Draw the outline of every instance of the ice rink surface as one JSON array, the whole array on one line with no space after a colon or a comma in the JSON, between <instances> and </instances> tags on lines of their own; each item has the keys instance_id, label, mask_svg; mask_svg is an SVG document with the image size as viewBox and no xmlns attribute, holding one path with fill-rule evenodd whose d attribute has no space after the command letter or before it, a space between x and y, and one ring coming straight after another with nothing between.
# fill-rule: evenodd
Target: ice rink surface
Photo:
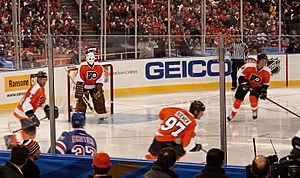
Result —
<instances>
[{"instance_id":1,"label":"ice rink surface","mask_svg":"<svg viewBox=\"0 0 300 178\"><path fill-rule=\"evenodd\" d=\"M87 132L94 136L97 142L98 150L106 151L111 157L134 158L143 158L152 142L156 130L159 126L160 122L157 117L158 112L162 107L173 106L182 107L187 109L192 101L196 99L202 101L206 106L206 110L203 117L198 123L198 134L197 141L201 143L206 150L215 147L220 147L220 140L219 91L216 90L212 91L192 91L172 93L151 94L125 97L119 97L115 99L115 114L103 122L99 122L92 114L88 114L86 128ZM247 94L245 101L241 107L239 113L233 121L227 122L228 160L228 164L233 165L245 165L251 162L254 156L253 151L252 138L256 138L257 154L269 155L274 154L270 140L271 139L279 156L282 157L288 154L292 148L291 143L291 139L300 128L300 119L277 106L266 100L259 101L259 115L257 120L252 120L251 108L249 103L249 99ZM272 88L268 90L268 97L273 100L293 111L300 114L300 88ZM0 110L1 125L0 126L0 132L2 136L10 133L8 128L9 122L12 130L20 127L19 121L12 116L13 109L8 110ZM49 148L50 142L49 121L44 119L37 131L37 136L36 140L40 143L42 152L46 152ZM65 116L62 113L56 121L56 139L64 131L72 129ZM189 162L205 162L206 153L202 152L196 153L189 153L180 161ZM227 114L231 112L232 104L234 100L234 92L226 91L226 100ZM4 140L0 139L0 149L5 149ZM41 109L37 114L41 119L43 116L43 112Z\"/></svg>"}]
</instances>

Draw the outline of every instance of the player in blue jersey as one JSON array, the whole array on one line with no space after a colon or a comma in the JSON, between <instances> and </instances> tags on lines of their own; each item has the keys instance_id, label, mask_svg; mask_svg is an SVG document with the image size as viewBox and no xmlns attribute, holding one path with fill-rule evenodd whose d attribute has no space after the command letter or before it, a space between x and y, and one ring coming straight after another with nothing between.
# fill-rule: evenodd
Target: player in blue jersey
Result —
<instances>
[{"instance_id":1,"label":"player in blue jersey","mask_svg":"<svg viewBox=\"0 0 300 178\"><path fill-rule=\"evenodd\" d=\"M83 128L85 124L85 118L84 114L80 112L77 112L73 114L71 118L72 126L75 130L68 132L64 131L56 142L55 144L56 146L56 153L61 154L65 154L84 155L93 155L96 153L97 149L96 142L94 138L86 132Z\"/></svg>"}]
</instances>

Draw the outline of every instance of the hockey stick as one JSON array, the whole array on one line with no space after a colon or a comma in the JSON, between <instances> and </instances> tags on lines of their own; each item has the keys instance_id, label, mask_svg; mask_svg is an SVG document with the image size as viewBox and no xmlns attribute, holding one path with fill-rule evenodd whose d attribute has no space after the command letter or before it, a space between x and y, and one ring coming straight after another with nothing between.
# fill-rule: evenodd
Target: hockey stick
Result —
<instances>
[{"instance_id":1,"label":"hockey stick","mask_svg":"<svg viewBox=\"0 0 300 178\"><path fill-rule=\"evenodd\" d=\"M267 97L265 97L265 99L282 108L283 109L296 116L299 118L300 118L300 115L299 115L294 112L279 104L271 99ZM257 94L260 95L258 92L252 89L249 90L252 91Z\"/></svg>"},{"instance_id":2,"label":"hockey stick","mask_svg":"<svg viewBox=\"0 0 300 178\"><path fill-rule=\"evenodd\" d=\"M256 145L255 138L253 138L253 143L254 155L256 159L257 154L256 149Z\"/></svg>"},{"instance_id":3,"label":"hockey stick","mask_svg":"<svg viewBox=\"0 0 300 178\"><path fill-rule=\"evenodd\" d=\"M206 149L201 148L201 150L207 154L209 152L205 150Z\"/></svg>"},{"instance_id":4,"label":"hockey stick","mask_svg":"<svg viewBox=\"0 0 300 178\"><path fill-rule=\"evenodd\" d=\"M89 102L89 101L83 93L82 98L84 102L93 113L97 118L100 118L101 116L104 117L102 116L106 114L98 114L94 109ZM64 68L68 76L71 80L74 85L76 85L76 81L75 80L70 74L67 70L68 69Z\"/></svg>"},{"instance_id":5,"label":"hockey stick","mask_svg":"<svg viewBox=\"0 0 300 178\"><path fill-rule=\"evenodd\" d=\"M24 130L33 126L36 126L35 123L33 123L31 124L16 130L12 131L13 134L22 130ZM49 117L46 116L42 118L38 121L40 121L44 120Z\"/></svg>"},{"instance_id":6,"label":"hockey stick","mask_svg":"<svg viewBox=\"0 0 300 178\"><path fill-rule=\"evenodd\" d=\"M267 100L280 107L285 110L298 117L299 119L300 117L300 115L299 115L292 111L288 109L274 101L267 97L266 98Z\"/></svg>"}]
</instances>

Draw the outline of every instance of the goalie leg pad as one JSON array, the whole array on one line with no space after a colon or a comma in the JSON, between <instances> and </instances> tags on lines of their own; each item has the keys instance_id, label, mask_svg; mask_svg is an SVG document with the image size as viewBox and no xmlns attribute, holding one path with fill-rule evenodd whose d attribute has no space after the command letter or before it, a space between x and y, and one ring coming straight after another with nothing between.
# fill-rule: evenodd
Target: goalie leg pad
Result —
<instances>
[{"instance_id":1,"label":"goalie leg pad","mask_svg":"<svg viewBox=\"0 0 300 178\"><path fill-rule=\"evenodd\" d=\"M93 95L92 94L92 99L95 111L99 114L103 114L108 112L107 111L105 105L105 100L103 92L101 93L101 97L97 99L93 97L95 96Z\"/></svg>"},{"instance_id":2,"label":"goalie leg pad","mask_svg":"<svg viewBox=\"0 0 300 178\"><path fill-rule=\"evenodd\" d=\"M95 90L91 93L92 97L97 100L97 99L101 99L99 98L103 97L103 91L104 93L103 88L103 84L101 83L97 83L96 86Z\"/></svg>"},{"instance_id":3,"label":"goalie leg pad","mask_svg":"<svg viewBox=\"0 0 300 178\"><path fill-rule=\"evenodd\" d=\"M84 101L82 100L84 99L78 99L76 103L75 113L76 112L81 112L85 113L86 111L87 106L86 105Z\"/></svg>"},{"instance_id":4,"label":"goalie leg pad","mask_svg":"<svg viewBox=\"0 0 300 178\"><path fill-rule=\"evenodd\" d=\"M86 110L87 106L84 101L83 98L78 98L77 103L76 101L76 105L75 112L81 112L86 113ZM84 92L84 94L87 100L89 99L89 94L88 92Z\"/></svg>"},{"instance_id":5,"label":"goalie leg pad","mask_svg":"<svg viewBox=\"0 0 300 178\"><path fill-rule=\"evenodd\" d=\"M84 82L78 82L76 83L75 94L75 98L82 98L84 93Z\"/></svg>"}]
</instances>

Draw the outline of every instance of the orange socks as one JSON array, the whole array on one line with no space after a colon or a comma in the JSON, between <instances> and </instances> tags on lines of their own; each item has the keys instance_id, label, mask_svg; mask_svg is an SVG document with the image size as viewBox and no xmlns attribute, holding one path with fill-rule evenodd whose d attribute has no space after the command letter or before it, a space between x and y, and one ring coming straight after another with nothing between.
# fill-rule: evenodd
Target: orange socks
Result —
<instances>
[{"instance_id":1,"label":"orange socks","mask_svg":"<svg viewBox=\"0 0 300 178\"><path fill-rule=\"evenodd\" d=\"M258 100L255 96L251 95L249 96L251 107L252 107L252 111L257 111L258 109Z\"/></svg>"},{"instance_id":2,"label":"orange socks","mask_svg":"<svg viewBox=\"0 0 300 178\"><path fill-rule=\"evenodd\" d=\"M237 113L243 101L244 100L235 99L233 106L232 113L231 112L232 118L235 117L235 116Z\"/></svg>"}]
</instances>

